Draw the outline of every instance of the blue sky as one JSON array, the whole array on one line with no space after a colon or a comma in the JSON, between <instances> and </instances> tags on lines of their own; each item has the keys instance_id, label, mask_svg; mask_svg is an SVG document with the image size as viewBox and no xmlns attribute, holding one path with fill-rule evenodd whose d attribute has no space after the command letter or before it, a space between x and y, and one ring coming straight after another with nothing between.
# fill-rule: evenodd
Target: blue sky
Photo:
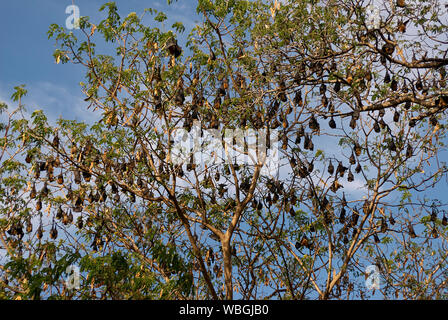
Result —
<instances>
[{"instance_id":1,"label":"blue sky","mask_svg":"<svg viewBox=\"0 0 448 320\"><path fill-rule=\"evenodd\" d=\"M84 69L78 65L68 64L56 64L52 55L56 47L53 39L48 39L47 32L51 23L63 26L70 14L66 14L66 7L72 4L72 0L22 0L20 1L0 1L0 37L2 45L0 52L0 101L4 101L12 106L10 97L15 86L25 84L29 94L24 100L27 110L43 109L51 121L57 119L60 115L65 118L80 120L87 120L92 119L91 112L85 111L86 103L80 89L79 82L84 80ZM131 0L116 0L120 16L127 16L130 12L143 13L144 8L152 8L165 12L169 18L165 26L168 31L173 22L179 21L183 22L186 28L186 35L194 24L196 1L181 0L168 7L166 0L151 1ZM74 4L80 7L80 16L89 16L91 22L96 23L105 17L106 12L99 12L100 7L106 0L73 0Z\"/></svg>"}]
</instances>

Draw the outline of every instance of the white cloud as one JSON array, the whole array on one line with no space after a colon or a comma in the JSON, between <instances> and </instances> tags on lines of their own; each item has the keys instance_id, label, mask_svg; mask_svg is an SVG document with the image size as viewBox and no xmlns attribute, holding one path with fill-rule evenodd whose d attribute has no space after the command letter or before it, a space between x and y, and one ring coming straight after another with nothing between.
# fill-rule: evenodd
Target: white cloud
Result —
<instances>
[{"instance_id":1,"label":"white cloud","mask_svg":"<svg viewBox=\"0 0 448 320\"><path fill-rule=\"evenodd\" d=\"M100 114L87 109L88 104L84 101L79 87L71 90L63 86L48 82L40 82L27 85L24 87L28 92L21 102L25 105L26 112L24 116L29 117L34 110L43 110L50 124L54 125L57 119L61 117L65 119L72 119L89 123L100 119ZM6 92L5 85L0 84L0 100L5 102L12 108L18 104L9 98L13 92L12 88L10 92Z\"/></svg>"}]
</instances>

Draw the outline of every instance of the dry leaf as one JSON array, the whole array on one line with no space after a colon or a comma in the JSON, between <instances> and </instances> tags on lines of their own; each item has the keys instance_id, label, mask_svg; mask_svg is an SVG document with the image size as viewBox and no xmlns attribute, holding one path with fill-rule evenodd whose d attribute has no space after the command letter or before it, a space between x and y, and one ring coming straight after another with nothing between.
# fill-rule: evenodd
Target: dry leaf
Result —
<instances>
[{"instance_id":1,"label":"dry leaf","mask_svg":"<svg viewBox=\"0 0 448 320\"><path fill-rule=\"evenodd\" d=\"M95 26L97 25L92 24L91 33L90 31L90 35L91 37L94 33L97 27Z\"/></svg>"}]
</instances>

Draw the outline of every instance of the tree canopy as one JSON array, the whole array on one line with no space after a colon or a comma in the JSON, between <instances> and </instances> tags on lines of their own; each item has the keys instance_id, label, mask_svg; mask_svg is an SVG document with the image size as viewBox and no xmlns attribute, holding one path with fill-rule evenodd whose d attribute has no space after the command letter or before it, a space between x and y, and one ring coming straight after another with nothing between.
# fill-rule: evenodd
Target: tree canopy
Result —
<instances>
[{"instance_id":1,"label":"tree canopy","mask_svg":"<svg viewBox=\"0 0 448 320\"><path fill-rule=\"evenodd\" d=\"M197 0L197 17L202 21L189 31L178 21L168 31L161 26L168 16L154 8L120 17L116 4L111 2L100 7L108 16L100 22L81 17L78 32L51 24L47 36L58 44L53 56L58 64L74 63L86 71L80 86L85 98L86 111L102 115L100 120L90 124L62 118L52 125L42 110L35 110L29 118L24 115L25 86L17 87L12 97L15 107L2 104L0 190L0 244L4 257L0 265L0 298L14 299L367 299L373 296L390 299L442 299L447 297L447 204L442 194L447 172L444 160L448 95L446 87L447 43L446 9L439 1L403 0L385 2L334 0L275 1L217 0ZM71 289L65 280L69 265L80 267L80 287ZM378 286L368 287L372 272L380 281Z\"/></svg>"}]
</instances>

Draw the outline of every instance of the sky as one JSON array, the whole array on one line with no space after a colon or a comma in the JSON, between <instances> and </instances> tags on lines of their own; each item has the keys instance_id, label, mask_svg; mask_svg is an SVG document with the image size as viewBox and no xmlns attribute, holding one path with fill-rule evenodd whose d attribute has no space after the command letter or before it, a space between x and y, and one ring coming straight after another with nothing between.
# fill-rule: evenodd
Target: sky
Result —
<instances>
[{"instance_id":1,"label":"sky","mask_svg":"<svg viewBox=\"0 0 448 320\"><path fill-rule=\"evenodd\" d=\"M79 66L69 63L65 64L56 64L53 53L56 48L55 41L48 38L47 33L50 25L54 23L64 27L70 14L66 13L66 8L72 4L72 0L21 0L19 1L0 1L0 38L2 45L0 52L0 100L5 102L12 107L14 106L10 98L15 86L25 84L28 91L27 97L23 101L29 112L35 109L43 109L48 116L49 120L53 121L59 117L88 121L92 119L92 113L86 110L87 103L83 101L84 97L80 87L79 82L84 80L84 69ZM168 31L173 22L182 21L186 28L185 35L194 24L196 1L186 0L181 0L168 6L166 0L151 1L133 0L116 0L120 16L125 17L131 12L142 13L145 8L152 8L165 12L169 18L165 24ZM81 16L89 16L92 23L98 22L106 16L106 11L98 12L105 0L73 0L73 3L79 7ZM75 34L81 31L73 30Z\"/></svg>"}]
</instances>

